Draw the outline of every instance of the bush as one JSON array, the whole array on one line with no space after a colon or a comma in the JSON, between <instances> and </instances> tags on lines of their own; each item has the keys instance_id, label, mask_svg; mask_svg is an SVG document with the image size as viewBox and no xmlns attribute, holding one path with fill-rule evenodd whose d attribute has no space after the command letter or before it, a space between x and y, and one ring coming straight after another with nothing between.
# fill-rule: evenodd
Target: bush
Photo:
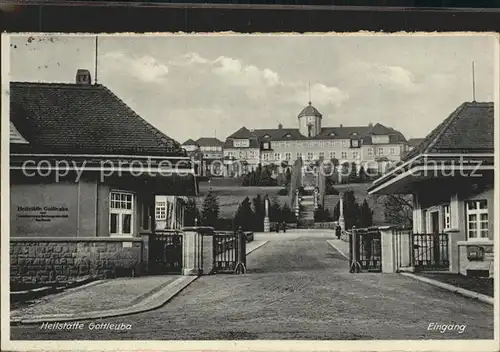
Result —
<instances>
[{"instance_id":1,"label":"bush","mask_svg":"<svg viewBox=\"0 0 500 352\"><path fill-rule=\"evenodd\" d=\"M287 188L283 188L281 189L276 193L280 196L288 196L288 194L289 190Z\"/></svg>"},{"instance_id":2,"label":"bush","mask_svg":"<svg viewBox=\"0 0 500 352\"><path fill-rule=\"evenodd\" d=\"M333 221L333 218L328 210L328 209L323 208L323 206L318 206L318 207L315 211L314 216L314 220L317 222L328 222Z\"/></svg>"},{"instance_id":3,"label":"bush","mask_svg":"<svg viewBox=\"0 0 500 352\"><path fill-rule=\"evenodd\" d=\"M328 182L326 185L325 192L326 195L338 195L339 193L339 191L334 187L333 183Z\"/></svg>"}]
</instances>

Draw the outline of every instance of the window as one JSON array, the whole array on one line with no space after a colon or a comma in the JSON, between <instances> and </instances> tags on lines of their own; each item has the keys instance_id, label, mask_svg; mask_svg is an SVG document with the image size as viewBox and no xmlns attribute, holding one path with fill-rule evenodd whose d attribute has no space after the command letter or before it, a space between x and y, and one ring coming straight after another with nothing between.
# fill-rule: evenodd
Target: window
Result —
<instances>
[{"instance_id":1,"label":"window","mask_svg":"<svg viewBox=\"0 0 500 352\"><path fill-rule=\"evenodd\" d=\"M347 157L347 152L341 152L341 157L342 159L346 159Z\"/></svg>"},{"instance_id":2,"label":"window","mask_svg":"<svg viewBox=\"0 0 500 352\"><path fill-rule=\"evenodd\" d=\"M355 148L359 147L359 141L357 140L351 140L351 145L354 149Z\"/></svg>"},{"instance_id":3,"label":"window","mask_svg":"<svg viewBox=\"0 0 500 352\"><path fill-rule=\"evenodd\" d=\"M291 159L291 154L290 152L286 152L285 155L285 160L290 161Z\"/></svg>"},{"instance_id":4,"label":"window","mask_svg":"<svg viewBox=\"0 0 500 352\"><path fill-rule=\"evenodd\" d=\"M336 153L334 152L330 152L330 159L335 159L336 157Z\"/></svg>"},{"instance_id":5,"label":"window","mask_svg":"<svg viewBox=\"0 0 500 352\"><path fill-rule=\"evenodd\" d=\"M274 159L277 160L281 160L281 153L274 153Z\"/></svg>"},{"instance_id":6,"label":"window","mask_svg":"<svg viewBox=\"0 0 500 352\"><path fill-rule=\"evenodd\" d=\"M233 146L236 147L249 147L249 140L247 139L235 139L233 142Z\"/></svg>"},{"instance_id":7,"label":"window","mask_svg":"<svg viewBox=\"0 0 500 352\"><path fill-rule=\"evenodd\" d=\"M323 152L319 152L319 158L323 158L324 160L325 154L324 152Z\"/></svg>"},{"instance_id":8,"label":"window","mask_svg":"<svg viewBox=\"0 0 500 352\"><path fill-rule=\"evenodd\" d=\"M378 148L378 155L384 155L384 148Z\"/></svg>"},{"instance_id":9,"label":"window","mask_svg":"<svg viewBox=\"0 0 500 352\"><path fill-rule=\"evenodd\" d=\"M396 148L392 147L390 149L390 155L395 155L395 149Z\"/></svg>"},{"instance_id":10,"label":"window","mask_svg":"<svg viewBox=\"0 0 500 352\"><path fill-rule=\"evenodd\" d=\"M263 160L265 160L265 161L269 160L269 153L264 153L263 156Z\"/></svg>"},{"instance_id":11,"label":"window","mask_svg":"<svg viewBox=\"0 0 500 352\"><path fill-rule=\"evenodd\" d=\"M359 152L355 151L353 151L352 154L352 158L354 159L358 159L359 157Z\"/></svg>"},{"instance_id":12,"label":"window","mask_svg":"<svg viewBox=\"0 0 500 352\"><path fill-rule=\"evenodd\" d=\"M113 235L131 236L133 232L133 215L134 209L133 198L133 194L125 192L110 192L110 234Z\"/></svg>"},{"instance_id":13,"label":"window","mask_svg":"<svg viewBox=\"0 0 500 352\"><path fill-rule=\"evenodd\" d=\"M475 200L466 202L467 228L468 240L476 240L481 239L488 238L488 215L487 200Z\"/></svg>"},{"instance_id":14,"label":"window","mask_svg":"<svg viewBox=\"0 0 500 352\"><path fill-rule=\"evenodd\" d=\"M155 219L158 221L162 221L166 220L166 202L157 202L156 205L155 215Z\"/></svg>"},{"instance_id":15,"label":"window","mask_svg":"<svg viewBox=\"0 0 500 352\"><path fill-rule=\"evenodd\" d=\"M298 152L296 153L297 159L302 158L302 153L300 152Z\"/></svg>"},{"instance_id":16,"label":"window","mask_svg":"<svg viewBox=\"0 0 500 352\"><path fill-rule=\"evenodd\" d=\"M335 133L334 132L330 132L329 135L330 136L335 136Z\"/></svg>"},{"instance_id":17,"label":"window","mask_svg":"<svg viewBox=\"0 0 500 352\"><path fill-rule=\"evenodd\" d=\"M451 220L450 205L448 204L443 206L443 221L444 229L450 229L451 227Z\"/></svg>"},{"instance_id":18,"label":"window","mask_svg":"<svg viewBox=\"0 0 500 352\"><path fill-rule=\"evenodd\" d=\"M345 148L349 147L349 140L342 140L342 146Z\"/></svg>"},{"instance_id":19,"label":"window","mask_svg":"<svg viewBox=\"0 0 500 352\"><path fill-rule=\"evenodd\" d=\"M313 160L314 156L313 152L308 152L307 155L307 160Z\"/></svg>"},{"instance_id":20,"label":"window","mask_svg":"<svg viewBox=\"0 0 500 352\"><path fill-rule=\"evenodd\" d=\"M367 150L368 156L373 156L373 148L368 148Z\"/></svg>"}]
</instances>

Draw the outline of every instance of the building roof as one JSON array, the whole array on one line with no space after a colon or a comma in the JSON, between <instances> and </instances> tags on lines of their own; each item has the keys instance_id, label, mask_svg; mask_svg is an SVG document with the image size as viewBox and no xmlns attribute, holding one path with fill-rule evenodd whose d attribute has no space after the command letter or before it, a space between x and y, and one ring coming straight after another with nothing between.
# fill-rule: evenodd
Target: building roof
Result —
<instances>
[{"instance_id":1,"label":"building roof","mask_svg":"<svg viewBox=\"0 0 500 352\"><path fill-rule=\"evenodd\" d=\"M208 147L221 146L225 143L214 137L202 137L197 140L196 141L195 143L201 147Z\"/></svg>"},{"instance_id":2,"label":"building roof","mask_svg":"<svg viewBox=\"0 0 500 352\"><path fill-rule=\"evenodd\" d=\"M317 136L309 138L302 135L298 129L285 128L269 129L258 129L251 131L243 127L227 138L244 138L257 137L262 141L310 140L348 139L361 139L364 145L372 143L371 135L389 135L389 143L392 144L406 143L406 140L402 133L392 128L387 127L378 123L376 125L362 126L354 126L324 127ZM231 145L226 142L224 147L231 147Z\"/></svg>"},{"instance_id":3,"label":"building roof","mask_svg":"<svg viewBox=\"0 0 500 352\"><path fill-rule=\"evenodd\" d=\"M18 131L30 144L11 144L11 152L67 154L94 154L170 156L185 154L178 142L167 136L140 117L112 92L103 85L23 82L10 82L10 120Z\"/></svg>"},{"instance_id":4,"label":"building roof","mask_svg":"<svg viewBox=\"0 0 500 352\"><path fill-rule=\"evenodd\" d=\"M312 105L310 101L307 106L299 113L298 118L300 118L304 116L311 116L322 117L322 114L313 106Z\"/></svg>"},{"instance_id":5,"label":"building roof","mask_svg":"<svg viewBox=\"0 0 500 352\"><path fill-rule=\"evenodd\" d=\"M308 138L299 133L299 129L279 128L277 129L256 129L254 132L264 141L268 140L272 141L279 140L302 140Z\"/></svg>"},{"instance_id":6,"label":"building roof","mask_svg":"<svg viewBox=\"0 0 500 352\"><path fill-rule=\"evenodd\" d=\"M198 146L198 145L194 140L190 139L189 139L183 143L182 146Z\"/></svg>"},{"instance_id":7,"label":"building roof","mask_svg":"<svg viewBox=\"0 0 500 352\"><path fill-rule=\"evenodd\" d=\"M422 141L424 141L425 138L410 138L412 139L408 139L408 143L411 147L415 147L419 145Z\"/></svg>"},{"instance_id":8,"label":"building roof","mask_svg":"<svg viewBox=\"0 0 500 352\"><path fill-rule=\"evenodd\" d=\"M479 152L494 153L494 104L491 102L466 102L462 104L453 112L439 125L419 144L406 155L403 160L408 160L420 154L435 153L477 153Z\"/></svg>"},{"instance_id":9,"label":"building roof","mask_svg":"<svg viewBox=\"0 0 500 352\"><path fill-rule=\"evenodd\" d=\"M256 132L251 131L247 128L244 126L226 138L241 139L249 138L253 137L257 137L258 136L254 133Z\"/></svg>"}]
</instances>

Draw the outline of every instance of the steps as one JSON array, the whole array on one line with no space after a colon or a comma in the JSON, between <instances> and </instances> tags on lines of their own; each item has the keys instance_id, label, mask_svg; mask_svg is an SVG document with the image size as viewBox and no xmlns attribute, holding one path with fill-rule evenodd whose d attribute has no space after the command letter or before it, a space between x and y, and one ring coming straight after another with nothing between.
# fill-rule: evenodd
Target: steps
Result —
<instances>
[{"instance_id":1,"label":"steps","mask_svg":"<svg viewBox=\"0 0 500 352\"><path fill-rule=\"evenodd\" d=\"M314 197L315 193L314 191L317 186L317 175L313 172L303 171L302 178L302 183L303 191L298 218L298 228L307 229L314 228L315 221L314 220L315 207L314 204Z\"/></svg>"},{"instance_id":2,"label":"steps","mask_svg":"<svg viewBox=\"0 0 500 352\"><path fill-rule=\"evenodd\" d=\"M310 228L314 227L314 214L315 210L314 203L314 195L303 195L301 203L301 208L299 212L298 224L298 228Z\"/></svg>"}]
</instances>

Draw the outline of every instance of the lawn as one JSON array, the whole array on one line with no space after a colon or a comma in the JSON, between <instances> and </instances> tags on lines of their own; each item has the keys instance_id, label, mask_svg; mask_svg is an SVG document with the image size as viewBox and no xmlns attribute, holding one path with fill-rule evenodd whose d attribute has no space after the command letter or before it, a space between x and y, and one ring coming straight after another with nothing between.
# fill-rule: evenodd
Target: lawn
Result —
<instances>
[{"instance_id":1,"label":"lawn","mask_svg":"<svg viewBox=\"0 0 500 352\"><path fill-rule=\"evenodd\" d=\"M261 186L245 187L241 186L239 179L227 178L214 178L209 182L204 182L200 183L200 194L197 198L197 206L201 209L203 198L210 188L219 198L221 217L226 218L233 218L238 206L243 200L247 196L251 199L259 195L264 196L268 194L270 198L276 197L282 205L288 202L288 196L278 196L277 194L281 187L259 187ZM367 190L370 185L368 182L364 184L354 184L336 185L336 189L345 192L349 190L354 191L355 196L359 204L366 198L372 210L374 210L374 215L373 217L375 225L382 225L385 223L384 210L382 206L376 202L373 197L368 196ZM337 202L338 197L335 197L334 202Z\"/></svg>"}]
</instances>

